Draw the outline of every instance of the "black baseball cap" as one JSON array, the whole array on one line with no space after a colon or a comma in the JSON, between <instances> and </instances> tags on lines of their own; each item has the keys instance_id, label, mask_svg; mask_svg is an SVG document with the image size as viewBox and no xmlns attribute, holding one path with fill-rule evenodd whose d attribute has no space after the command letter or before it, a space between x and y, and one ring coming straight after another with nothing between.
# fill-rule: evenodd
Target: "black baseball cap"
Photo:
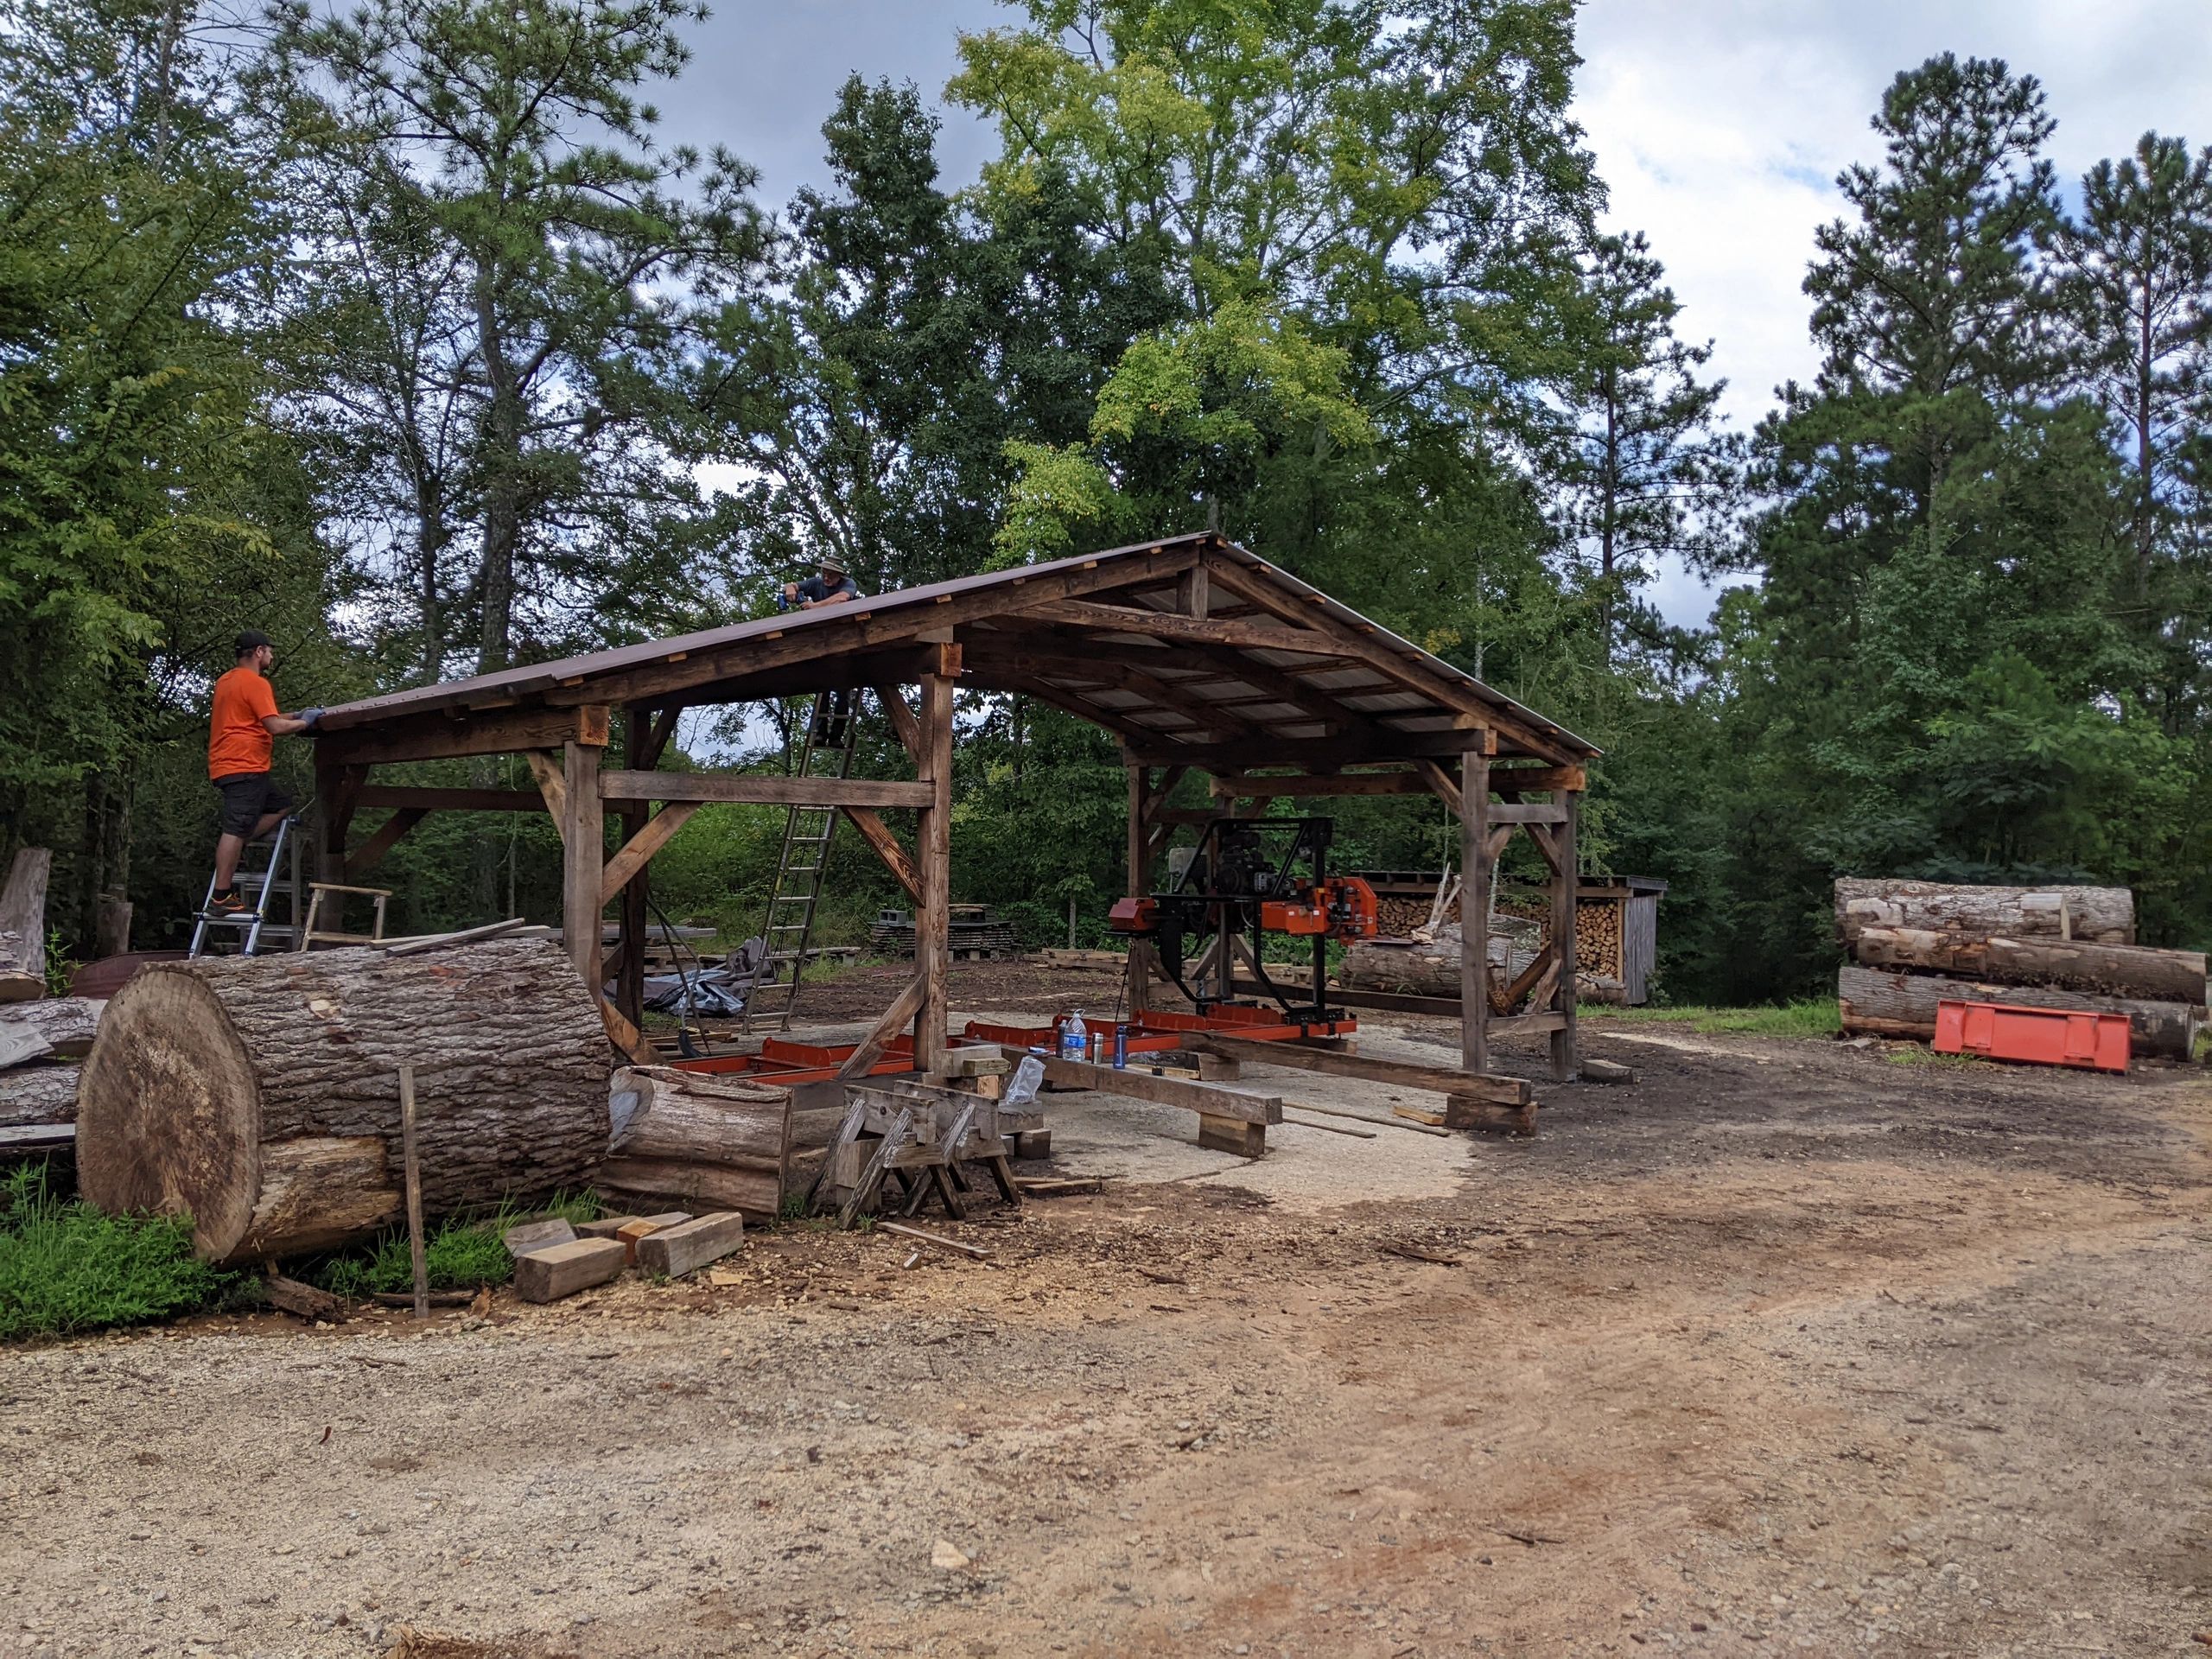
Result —
<instances>
[{"instance_id":1,"label":"black baseball cap","mask_svg":"<svg viewBox=\"0 0 2212 1659\"><path fill-rule=\"evenodd\" d=\"M265 633L251 629L238 633L236 641L237 654L242 656L251 651L264 647L273 647L273 641Z\"/></svg>"}]
</instances>

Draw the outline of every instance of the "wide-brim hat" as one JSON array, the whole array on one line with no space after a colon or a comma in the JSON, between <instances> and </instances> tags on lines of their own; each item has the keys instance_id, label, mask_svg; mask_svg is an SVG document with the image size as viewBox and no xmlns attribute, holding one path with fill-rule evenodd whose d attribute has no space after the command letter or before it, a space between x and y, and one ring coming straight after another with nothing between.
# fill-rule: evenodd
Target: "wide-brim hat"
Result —
<instances>
[{"instance_id":1,"label":"wide-brim hat","mask_svg":"<svg viewBox=\"0 0 2212 1659\"><path fill-rule=\"evenodd\" d=\"M849 575L849 572L841 556L833 553L825 553L817 556L814 562L818 570L827 571L840 576Z\"/></svg>"}]
</instances>

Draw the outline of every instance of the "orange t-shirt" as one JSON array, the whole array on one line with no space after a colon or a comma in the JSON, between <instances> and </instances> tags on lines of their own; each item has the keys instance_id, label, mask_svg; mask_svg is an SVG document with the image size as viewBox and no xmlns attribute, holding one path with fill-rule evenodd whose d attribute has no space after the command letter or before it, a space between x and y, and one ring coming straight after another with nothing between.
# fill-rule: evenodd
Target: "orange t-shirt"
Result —
<instances>
[{"instance_id":1,"label":"orange t-shirt","mask_svg":"<svg viewBox=\"0 0 2212 1659\"><path fill-rule=\"evenodd\" d=\"M219 677L213 689L208 757L210 779L219 779L232 775L270 771L273 752L273 738L262 722L264 718L279 712L270 682L253 667L239 665Z\"/></svg>"}]
</instances>

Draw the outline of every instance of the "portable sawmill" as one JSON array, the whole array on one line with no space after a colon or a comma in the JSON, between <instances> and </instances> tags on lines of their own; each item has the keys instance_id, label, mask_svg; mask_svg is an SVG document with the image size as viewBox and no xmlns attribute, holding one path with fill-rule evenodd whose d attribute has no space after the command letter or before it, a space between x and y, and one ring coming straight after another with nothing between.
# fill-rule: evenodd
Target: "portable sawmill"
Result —
<instances>
[{"instance_id":1,"label":"portable sawmill","mask_svg":"<svg viewBox=\"0 0 2212 1659\"><path fill-rule=\"evenodd\" d=\"M1357 877L1330 875L1326 866L1334 820L1325 817L1249 819L1220 818L1207 822L1169 891L1117 900L1109 917L1111 931L1154 943L1163 971L1200 1014L1235 1000L1235 957L1241 952L1249 970L1293 1021L1320 1023L1337 1016L1326 1003L1328 941L1371 938L1378 931L1378 902L1369 883ZM1313 976L1297 1000L1268 975L1262 945L1268 932L1311 940Z\"/></svg>"}]
</instances>

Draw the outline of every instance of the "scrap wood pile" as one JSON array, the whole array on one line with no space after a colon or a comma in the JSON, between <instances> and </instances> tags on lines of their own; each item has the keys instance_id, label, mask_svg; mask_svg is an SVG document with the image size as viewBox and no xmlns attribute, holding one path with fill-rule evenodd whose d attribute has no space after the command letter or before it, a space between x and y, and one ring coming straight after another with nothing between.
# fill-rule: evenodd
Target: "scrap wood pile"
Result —
<instances>
[{"instance_id":1,"label":"scrap wood pile","mask_svg":"<svg viewBox=\"0 0 2212 1659\"><path fill-rule=\"evenodd\" d=\"M1935 1035L1939 1002L1948 1000L2127 1015L2135 1052L2187 1059L2206 1018L2207 963L2204 954L2136 945L2134 902L2128 889L2090 887L2002 887L1847 878L1835 881L1835 927L1852 960L1839 971L1839 1001L1843 1028L1853 1033L1927 1039Z\"/></svg>"},{"instance_id":2,"label":"scrap wood pile","mask_svg":"<svg viewBox=\"0 0 2212 1659\"><path fill-rule=\"evenodd\" d=\"M51 854L45 849L25 849L16 854L0 894L0 1157L53 1152L69 1145L78 1110L79 1058L89 1052L105 1003L95 999L46 996L44 912Z\"/></svg>"}]
</instances>

